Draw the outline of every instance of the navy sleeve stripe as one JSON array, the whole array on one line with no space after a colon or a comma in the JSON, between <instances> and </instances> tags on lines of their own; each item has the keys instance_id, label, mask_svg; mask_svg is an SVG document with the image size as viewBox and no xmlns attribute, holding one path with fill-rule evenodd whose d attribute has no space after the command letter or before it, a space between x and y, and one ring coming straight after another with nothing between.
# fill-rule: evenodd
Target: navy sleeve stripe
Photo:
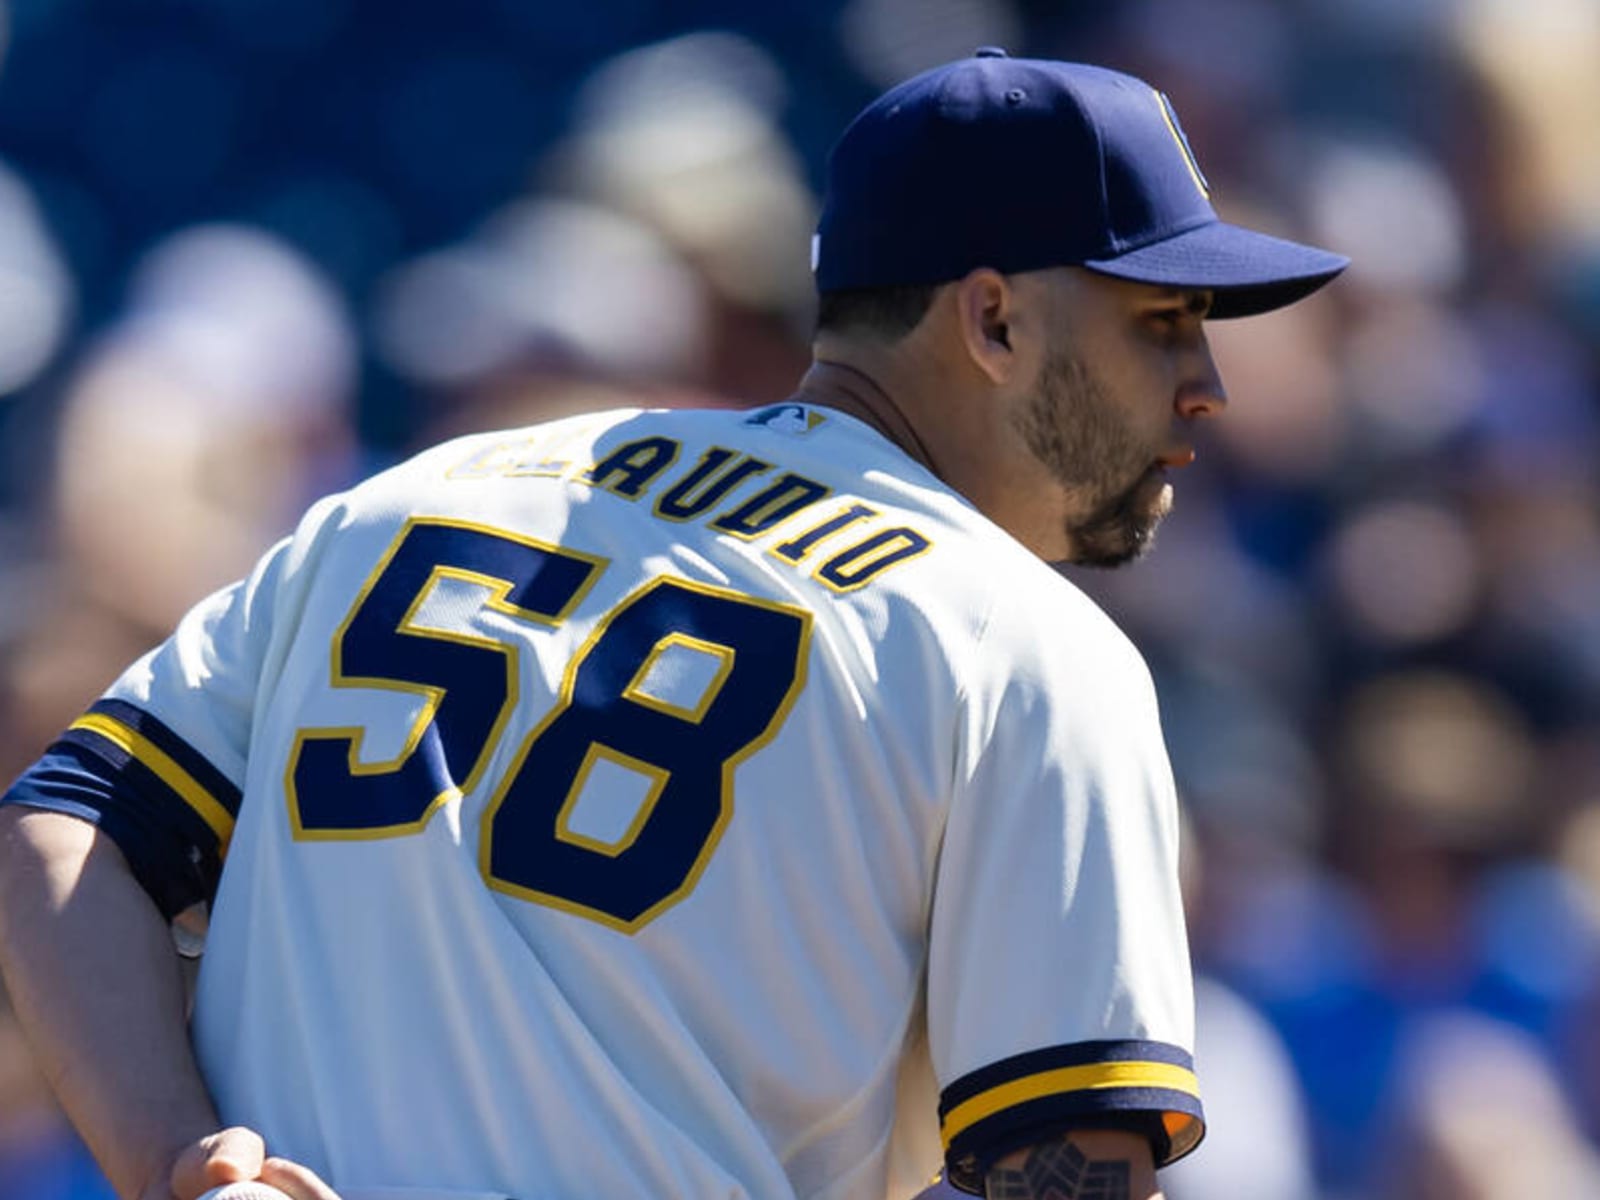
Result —
<instances>
[{"instance_id":1,"label":"navy sleeve stripe","mask_svg":"<svg viewBox=\"0 0 1600 1200\"><path fill-rule=\"evenodd\" d=\"M232 789L220 799L203 785L183 764L139 730L132 727L110 713L92 711L70 725L62 740L97 752L111 761L116 761L115 751L136 762L151 774L166 793L188 807L207 825L224 851L231 837L238 805L238 790ZM185 758L197 758L193 751L186 749Z\"/></svg>"},{"instance_id":2,"label":"navy sleeve stripe","mask_svg":"<svg viewBox=\"0 0 1600 1200\"><path fill-rule=\"evenodd\" d=\"M153 715L128 702L112 699L102 699L90 707L89 712L106 716L143 737L169 757L203 789L234 817L239 811L241 792L234 784L186 741Z\"/></svg>"},{"instance_id":3,"label":"navy sleeve stripe","mask_svg":"<svg viewBox=\"0 0 1600 1200\"><path fill-rule=\"evenodd\" d=\"M1049 1047L1012 1056L969 1073L956 1080L941 1093L940 1116L976 1095L1021 1078L1070 1067L1117 1062L1139 1062L1167 1064L1193 1072L1192 1055L1175 1045L1153 1041L1124 1039L1085 1041Z\"/></svg>"},{"instance_id":4,"label":"navy sleeve stripe","mask_svg":"<svg viewBox=\"0 0 1600 1200\"><path fill-rule=\"evenodd\" d=\"M184 843L222 859L227 845L218 838L214 829L188 804L181 801L155 772L122 747L83 730L68 728L41 763L59 767L70 761L99 782L99 792L91 799L85 796L85 802L101 809L120 792L130 793L148 821L169 825ZM63 776L59 774L44 777L53 794L59 793ZM36 777L32 770L19 779L20 784Z\"/></svg>"},{"instance_id":5,"label":"navy sleeve stripe","mask_svg":"<svg viewBox=\"0 0 1600 1200\"><path fill-rule=\"evenodd\" d=\"M963 1076L944 1091L939 1113L951 1181L966 1190L981 1192L982 1174L994 1160L1019 1147L1018 1135L1028 1132L1036 1141L1067 1133L1077 1124L1091 1122L1102 1128L1108 1114L1148 1114L1159 1119L1160 1136L1151 1138L1156 1165L1161 1167L1191 1151L1204 1134L1204 1120L1190 1054L1166 1043L1131 1040L1075 1043L1017 1055Z\"/></svg>"}]
</instances>

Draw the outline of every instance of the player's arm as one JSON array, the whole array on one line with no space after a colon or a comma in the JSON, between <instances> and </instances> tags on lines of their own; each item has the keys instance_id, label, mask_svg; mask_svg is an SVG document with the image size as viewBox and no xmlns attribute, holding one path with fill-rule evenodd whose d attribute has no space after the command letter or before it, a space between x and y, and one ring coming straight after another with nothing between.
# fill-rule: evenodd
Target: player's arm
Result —
<instances>
[{"instance_id":1,"label":"player's arm","mask_svg":"<svg viewBox=\"0 0 1600 1200\"><path fill-rule=\"evenodd\" d=\"M188 1038L183 985L168 923L179 911L213 896L239 810L246 749L273 601L290 551L286 541L269 553L248 580L207 598L186 616L172 637L132 667L0 797L0 964L24 1030L64 1107L124 1200L189 1200L216 1183L259 1176L302 1200L329 1200L333 1195L308 1172L265 1161L261 1138L246 1130L223 1131L195 1062Z\"/></svg>"},{"instance_id":2,"label":"player's arm","mask_svg":"<svg viewBox=\"0 0 1600 1200\"><path fill-rule=\"evenodd\" d=\"M0 962L20 1021L55 1092L121 1197L157 1196L183 1146L217 1131L219 1122L190 1055L185 1026L183 990L167 923L131 873L117 847L89 823L61 813L9 806L0 808Z\"/></svg>"},{"instance_id":3,"label":"player's arm","mask_svg":"<svg viewBox=\"0 0 1600 1200\"><path fill-rule=\"evenodd\" d=\"M266 1160L262 1138L243 1128L223 1131L192 1057L187 1034L183 988L167 920L137 879L117 845L85 819L10 803L0 809L0 963L20 1021L56 1094L120 1196L128 1200L190 1200L211 1186L261 1177L300 1200L334 1200L334 1194L304 1168Z\"/></svg>"},{"instance_id":4,"label":"player's arm","mask_svg":"<svg viewBox=\"0 0 1600 1200\"><path fill-rule=\"evenodd\" d=\"M934 888L927 987L930 1048L941 1084L940 1117L948 1180L972 1194L1029 1197L1029 1162L1036 1180L1077 1165L1094 1178L1062 1196L1155 1196L1154 1170L1185 1155L1202 1138L1203 1115L1192 1057L1193 1002L1177 877L1177 812L1149 677L1130 645L1092 618L1060 654L1029 654L1024 631L1007 630L995 662L1005 666L995 685L974 693Z\"/></svg>"},{"instance_id":5,"label":"player's arm","mask_svg":"<svg viewBox=\"0 0 1600 1200\"><path fill-rule=\"evenodd\" d=\"M987 1200L1161 1200L1149 1143L1142 1135L1113 1130L1087 1130L1035 1144L1002 1157L985 1173L984 1186Z\"/></svg>"}]
</instances>

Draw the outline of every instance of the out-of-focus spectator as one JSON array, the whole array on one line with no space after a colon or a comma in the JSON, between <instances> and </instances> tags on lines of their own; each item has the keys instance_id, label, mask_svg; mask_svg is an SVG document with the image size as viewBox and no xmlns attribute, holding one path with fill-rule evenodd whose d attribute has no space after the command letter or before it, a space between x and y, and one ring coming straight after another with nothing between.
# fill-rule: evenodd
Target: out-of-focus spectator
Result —
<instances>
[{"instance_id":1,"label":"out-of-focus spectator","mask_svg":"<svg viewBox=\"0 0 1600 1200\"><path fill-rule=\"evenodd\" d=\"M63 389L51 511L54 555L31 567L34 585L17 598L26 627L0 656L0 690L11 725L0 759L17 766L105 684L117 661L135 656L160 637L197 597L241 574L263 547L289 531L308 499L345 479L354 466L344 415L354 377L355 349L343 306L311 262L271 236L244 227L212 226L186 230L153 247L136 270L124 311L88 352Z\"/></svg>"},{"instance_id":2,"label":"out-of-focus spectator","mask_svg":"<svg viewBox=\"0 0 1600 1200\"><path fill-rule=\"evenodd\" d=\"M0 401L39 378L66 340L76 299L74 286L27 181L0 163Z\"/></svg>"},{"instance_id":3,"label":"out-of-focus spectator","mask_svg":"<svg viewBox=\"0 0 1600 1200\"><path fill-rule=\"evenodd\" d=\"M1403 1080L1395 1115L1394 1147L1382 1194L1395 1200L1516 1200L1531 1196L1587 1196L1600 1194L1600 1160L1584 1137L1546 1059L1531 1040L1504 1025L1473 1015L1443 1014L1415 1029L1399 1058Z\"/></svg>"},{"instance_id":4,"label":"out-of-focus spectator","mask_svg":"<svg viewBox=\"0 0 1600 1200\"><path fill-rule=\"evenodd\" d=\"M187 230L162 242L146 255L134 278L125 312L102 338L65 390L56 480L58 536L78 586L105 606L152 631L165 631L200 593L235 579L267 541L280 537L325 484L342 481L349 470L342 421L353 380L355 349L343 306L311 262L277 239L244 227L213 226Z\"/></svg>"}]
</instances>

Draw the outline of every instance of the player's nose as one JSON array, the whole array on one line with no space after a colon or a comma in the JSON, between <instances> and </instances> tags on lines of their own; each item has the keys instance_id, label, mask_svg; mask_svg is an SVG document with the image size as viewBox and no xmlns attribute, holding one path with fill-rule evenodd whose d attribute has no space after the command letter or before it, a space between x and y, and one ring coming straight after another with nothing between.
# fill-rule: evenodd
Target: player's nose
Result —
<instances>
[{"instance_id":1,"label":"player's nose","mask_svg":"<svg viewBox=\"0 0 1600 1200\"><path fill-rule=\"evenodd\" d=\"M1197 352L1184 381L1179 388L1175 403L1178 415L1186 419L1220 416L1227 404L1227 395L1218 369L1207 343L1203 339L1196 348Z\"/></svg>"}]
</instances>

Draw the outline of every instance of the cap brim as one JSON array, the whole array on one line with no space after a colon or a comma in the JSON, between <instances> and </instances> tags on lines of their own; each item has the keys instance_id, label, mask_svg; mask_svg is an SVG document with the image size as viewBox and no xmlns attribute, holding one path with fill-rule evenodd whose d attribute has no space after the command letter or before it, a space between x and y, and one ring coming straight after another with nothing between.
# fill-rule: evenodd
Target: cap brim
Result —
<instances>
[{"instance_id":1,"label":"cap brim","mask_svg":"<svg viewBox=\"0 0 1600 1200\"><path fill-rule=\"evenodd\" d=\"M1211 289L1215 292L1210 318L1244 317L1265 312L1296 302L1328 283L1350 264L1346 257L1218 221L1200 226L1111 258L1086 261L1084 266L1100 273L1133 281L1178 287Z\"/></svg>"}]
</instances>

